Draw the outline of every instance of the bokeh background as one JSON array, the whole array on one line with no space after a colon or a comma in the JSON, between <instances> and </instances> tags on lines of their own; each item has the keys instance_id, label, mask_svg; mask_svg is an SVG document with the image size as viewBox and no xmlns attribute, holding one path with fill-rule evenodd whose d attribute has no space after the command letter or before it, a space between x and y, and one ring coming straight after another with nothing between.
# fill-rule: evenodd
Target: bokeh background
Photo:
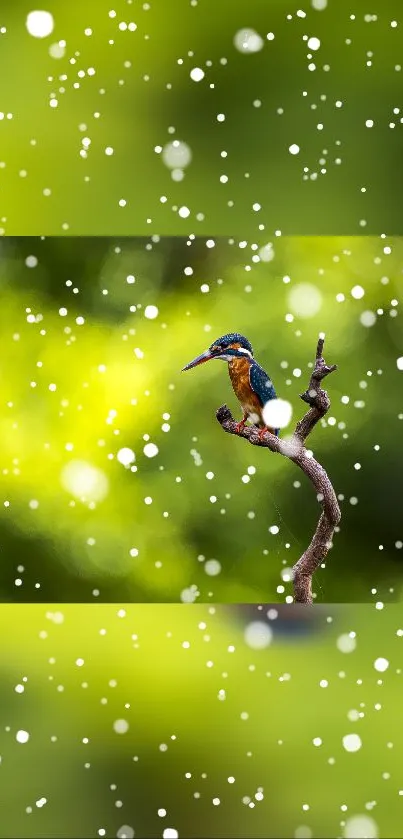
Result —
<instances>
[{"instance_id":1,"label":"bokeh background","mask_svg":"<svg viewBox=\"0 0 403 839\"><path fill-rule=\"evenodd\" d=\"M2 721L0 732L1 775L0 830L1 837L178 837L184 839L203 837L295 837L299 839L314 837L401 837L403 799L401 697L403 631L400 607L347 606L340 611L327 607L299 612L296 606L271 607L179 606L26 604L4 605L0 611L0 632L3 639L0 670Z\"/></svg>"},{"instance_id":2,"label":"bokeh background","mask_svg":"<svg viewBox=\"0 0 403 839\"><path fill-rule=\"evenodd\" d=\"M0 235L65 236L65 240L3 240L0 260L2 352L1 366L0 703L1 836L151 837L246 836L385 838L401 836L401 613L388 600L401 598L401 374L395 362L403 356L399 311L402 246L396 239L288 239L283 234L402 234L401 0L365 1L301 0L185 0L46 2L53 29L41 40L25 29L30 2L3 0L0 11ZM316 606L302 613L291 606L225 606L199 601L287 599L291 585L280 576L306 543L319 513L310 489L290 464L223 434L213 415L224 400L236 408L224 367L207 367L181 377L182 364L233 325L234 315L297 417L318 331L327 330L326 357L340 368L329 380L332 422L317 428L311 444L334 480L344 516L326 567L315 577ZM291 308L290 290L306 281L322 298L319 312L305 320ZM67 605L62 600L151 600L147 605ZM372 599L377 606L322 607L332 600ZM116 459L121 446L134 451L133 472ZM68 239L89 234L116 237L108 241ZM159 307L156 319L144 317L147 305ZM159 447L153 458L143 452L146 444ZM365 290L364 298L350 295L356 285ZM160 603L197 598L192 605ZM268 262L254 262L262 246ZM82 503L83 489L98 496ZM256 619L267 626L245 631ZM3 601L52 601L20 605ZM172 241L157 236L198 237ZM119 237L145 235L143 242Z\"/></svg>"},{"instance_id":3,"label":"bokeh background","mask_svg":"<svg viewBox=\"0 0 403 839\"><path fill-rule=\"evenodd\" d=\"M158 233L179 234L193 230L200 235L256 232L260 223L288 234L402 233L401 198L403 185L401 104L402 68L401 0L383 0L370 6L363 0L313 0L304 4L297 0L162 0L130 2L103 0L46 1L45 8L53 17L53 29L42 39L28 33L25 19L35 6L28 0L2 0L0 16L0 149L1 229L7 234L109 235ZM164 164L162 150L176 140L190 150L191 160L175 167L185 176L173 181L170 169ZM246 28L254 34L233 44L237 33ZM196 68L205 75L195 82L191 74ZM178 214L182 205L190 210L187 219ZM299 146L295 156L288 149Z\"/></svg>"},{"instance_id":4,"label":"bokeh background","mask_svg":"<svg viewBox=\"0 0 403 839\"><path fill-rule=\"evenodd\" d=\"M227 402L237 417L241 416L224 363L215 362L181 374L181 368L222 334L238 330L251 340L258 360L272 377L278 395L292 404L293 421L282 433L286 436L307 408L298 396L307 386L319 332L326 332L325 359L340 366L325 382L332 401L329 414L313 433L308 444L333 480L343 517L325 566L313 578L317 603L402 599L402 541L401 497L403 408L402 395L403 338L401 312L403 241L386 237L253 239L155 238L107 239L3 239L1 257L2 404L0 445L2 456L0 593L3 600L60 601L288 602L292 596L290 569L308 544L321 512L314 491L304 475L289 461L223 433L215 418L216 408Z\"/></svg>"}]
</instances>

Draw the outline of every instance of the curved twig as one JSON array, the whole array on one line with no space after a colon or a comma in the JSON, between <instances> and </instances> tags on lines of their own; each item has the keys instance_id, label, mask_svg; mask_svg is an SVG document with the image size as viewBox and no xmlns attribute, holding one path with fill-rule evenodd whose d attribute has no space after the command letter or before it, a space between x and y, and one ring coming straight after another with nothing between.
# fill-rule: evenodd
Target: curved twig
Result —
<instances>
[{"instance_id":1,"label":"curved twig","mask_svg":"<svg viewBox=\"0 0 403 839\"><path fill-rule=\"evenodd\" d=\"M299 397L311 407L298 423L291 438L287 440L279 438L267 431L260 439L257 426L247 426L239 431L230 411L226 404L217 410L216 417L224 431L244 438L254 445L265 447L290 459L305 473L315 488L318 500L323 508L316 530L308 547L293 568L294 603L312 604L312 576L322 562L331 546L333 533L341 518L340 510L332 484L324 469L305 447L304 442L317 423L329 411L330 401L328 394L321 387L321 380L337 369L337 365L326 366L323 355L324 338L321 334L318 341L315 362L308 389Z\"/></svg>"}]
</instances>

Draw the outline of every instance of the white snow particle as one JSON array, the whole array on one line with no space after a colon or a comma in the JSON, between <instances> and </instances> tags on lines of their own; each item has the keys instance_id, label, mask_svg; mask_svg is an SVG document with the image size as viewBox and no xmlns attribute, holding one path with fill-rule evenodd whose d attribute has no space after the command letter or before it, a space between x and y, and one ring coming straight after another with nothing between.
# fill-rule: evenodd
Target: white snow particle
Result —
<instances>
[{"instance_id":1,"label":"white snow particle","mask_svg":"<svg viewBox=\"0 0 403 839\"><path fill-rule=\"evenodd\" d=\"M371 818L366 815L356 815L347 819L344 829L344 835L345 839L377 839L378 835L378 828L376 822Z\"/></svg>"},{"instance_id":2,"label":"white snow particle","mask_svg":"<svg viewBox=\"0 0 403 839\"><path fill-rule=\"evenodd\" d=\"M43 38L48 36L52 33L54 26L54 20L52 15L50 12L41 10L36 10L28 13L26 20L26 27L29 34L37 38Z\"/></svg>"},{"instance_id":3,"label":"white snow particle","mask_svg":"<svg viewBox=\"0 0 403 839\"><path fill-rule=\"evenodd\" d=\"M171 170L171 177L175 182L179 182L182 181L185 176L184 170L179 168L175 168ZM162 204L163 202L161 198Z\"/></svg>"},{"instance_id":4,"label":"white snow particle","mask_svg":"<svg viewBox=\"0 0 403 839\"><path fill-rule=\"evenodd\" d=\"M285 428L290 423L292 416L292 405L287 401L279 398L268 400L264 406L262 412L263 420L268 427L275 428Z\"/></svg>"},{"instance_id":5,"label":"white snow particle","mask_svg":"<svg viewBox=\"0 0 403 839\"><path fill-rule=\"evenodd\" d=\"M290 154L295 155L299 154L300 148L297 144L294 143L289 146L289 150Z\"/></svg>"},{"instance_id":6,"label":"white snow particle","mask_svg":"<svg viewBox=\"0 0 403 839\"><path fill-rule=\"evenodd\" d=\"M272 243L268 243L259 250L259 256L261 261L266 262L272 261L275 255L275 254Z\"/></svg>"},{"instance_id":7,"label":"white snow particle","mask_svg":"<svg viewBox=\"0 0 403 839\"><path fill-rule=\"evenodd\" d=\"M30 268L36 267L38 265L38 261L37 257L33 255L29 255L26 259L25 262L26 266Z\"/></svg>"},{"instance_id":8,"label":"white snow particle","mask_svg":"<svg viewBox=\"0 0 403 839\"><path fill-rule=\"evenodd\" d=\"M290 288L287 297L290 310L296 315L302 318L310 318L317 314L322 305L322 295L317 287L309 283L301 283Z\"/></svg>"},{"instance_id":9,"label":"white snow particle","mask_svg":"<svg viewBox=\"0 0 403 839\"><path fill-rule=\"evenodd\" d=\"M181 591L180 596L181 602L186 603L194 603L197 597L197 590L194 590L194 588L186 588Z\"/></svg>"},{"instance_id":10,"label":"white snow particle","mask_svg":"<svg viewBox=\"0 0 403 839\"><path fill-rule=\"evenodd\" d=\"M150 442L145 445L143 449L144 454L149 458L155 457L158 454L159 450L157 445L153 443Z\"/></svg>"},{"instance_id":11,"label":"white snow particle","mask_svg":"<svg viewBox=\"0 0 403 839\"><path fill-rule=\"evenodd\" d=\"M362 312L360 316L360 321L363 326L368 327L372 327L375 323L377 318L375 313L369 310Z\"/></svg>"},{"instance_id":12,"label":"white snow particle","mask_svg":"<svg viewBox=\"0 0 403 839\"><path fill-rule=\"evenodd\" d=\"M126 825L122 825L118 830L116 836L120 839L134 839L135 833L134 829L130 826Z\"/></svg>"},{"instance_id":13,"label":"white snow particle","mask_svg":"<svg viewBox=\"0 0 403 839\"><path fill-rule=\"evenodd\" d=\"M388 669L389 665L389 662L386 658L382 657L378 657L374 662L374 668L379 672L384 672Z\"/></svg>"},{"instance_id":14,"label":"white snow particle","mask_svg":"<svg viewBox=\"0 0 403 839\"><path fill-rule=\"evenodd\" d=\"M259 51L263 48L264 42L260 35L254 30L250 28L244 28L237 31L234 37L234 46L240 53L247 54L254 53Z\"/></svg>"},{"instance_id":15,"label":"white snow particle","mask_svg":"<svg viewBox=\"0 0 403 839\"><path fill-rule=\"evenodd\" d=\"M342 740L344 749L349 752L354 752L358 751L361 747L362 743L360 736L356 734L349 734L344 736Z\"/></svg>"},{"instance_id":16,"label":"white snow particle","mask_svg":"<svg viewBox=\"0 0 403 839\"><path fill-rule=\"evenodd\" d=\"M28 732L24 730L18 730L16 734L16 739L18 743L24 744L28 742L30 736Z\"/></svg>"},{"instance_id":17,"label":"white snow particle","mask_svg":"<svg viewBox=\"0 0 403 839\"><path fill-rule=\"evenodd\" d=\"M204 77L205 75L204 71L200 68L198 67L194 67L190 72L190 77L193 81L197 82L201 81Z\"/></svg>"},{"instance_id":18,"label":"white snow particle","mask_svg":"<svg viewBox=\"0 0 403 839\"><path fill-rule=\"evenodd\" d=\"M211 559L204 563L204 569L205 573L209 576L216 576L220 574L221 570L221 566L220 562L214 559Z\"/></svg>"},{"instance_id":19,"label":"white snow particle","mask_svg":"<svg viewBox=\"0 0 403 839\"><path fill-rule=\"evenodd\" d=\"M345 634L340 635L337 639L336 643L338 650L344 653L349 653L355 650L356 646L356 639L349 634L345 633Z\"/></svg>"},{"instance_id":20,"label":"white snow particle","mask_svg":"<svg viewBox=\"0 0 403 839\"><path fill-rule=\"evenodd\" d=\"M190 147L184 142L175 139L174 141L165 145L162 151L162 158L165 165L171 169L182 169L190 164L192 157L192 153Z\"/></svg>"},{"instance_id":21,"label":"white snow particle","mask_svg":"<svg viewBox=\"0 0 403 839\"><path fill-rule=\"evenodd\" d=\"M59 59L63 58L65 54L66 48L61 42L57 42L50 45L48 51L50 56L55 59Z\"/></svg>"},{"instance_id":22,"label":"white snow particle","mask_svg":"<svg viewBox=\"0 0 403 839\"><path fill-rule=\"evenodd\" d=\"M361 285L355 285L351 290L351 294L354 299L360 299L364 296L365 292Z\"/></svg>"},{"instance_id":23,"label":"white snow particle","mask_svg":"<svg viewBox=\"0 0 403 839\"><path fill-rule=\"evenodd\" d=\"M129 728L129 724L126 720L122 719L118 719L114 721L113 726L114 731L119 734L126 734Z\"/></svg>"},{"instance_id":24,"label":"white snow particle","mask_svg":"<svg viewBox=\"0 0 403 839\"><path fill-rule=\"evenodd\" d=\"M244 633L244 639L246 644L252 649L263 649L269 646L272 639L273 633L269 624L262 621L253 621L246 626Z\"/></svg>"},{"instance_id":25,"label":"white snow particle","mask_svg":"<svg viewBox=\"0 0 403 839\"><path fill-rule=\"evenodd\" d=\"M145 308L144 312L144 316L148 319L156 319L159 313L158 307L154 305L147 305Z\"/></svg>"},{"instance_id":26,"label":"white snow particle","mask_svg":"<svg viewBox=\"0 0 403 839\"><path fill-rule=\"evenodd\" d=\"M76 497L88 501L100 501L104 499L108 492L109 486L108 479L104 472L85 461L77 460L72 460L63 467L61 474L61 482L64 488L70 493Z\"/></svg>"},{"instance_id":27,"label":"white snow particle","mask_svg":"<svg viewBox=\"0 0 403 839\"><path fill-rule=\"evenodd\" d=\"M117 459L120 463L126 467L133 463L135 459L135 455L132 449L128 447L123 447L118 451L117 455Z\"/></svg>"}]
</instances>

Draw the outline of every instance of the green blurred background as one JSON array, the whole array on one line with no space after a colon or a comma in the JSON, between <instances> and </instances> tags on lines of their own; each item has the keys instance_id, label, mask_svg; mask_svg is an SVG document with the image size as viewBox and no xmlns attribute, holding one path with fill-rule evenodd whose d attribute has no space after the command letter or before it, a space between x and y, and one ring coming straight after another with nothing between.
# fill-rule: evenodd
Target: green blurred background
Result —
<instances>
[{"instance_id":1,"label":"green blurred background","mask_svg":"<svg viewBox=\"0 0 403 839\"><path fill-rule=\"evenodd\" d=\"M383 603L401 598L402 387L396 360L402 356L401 301L403 242L388 238L286 238L283 234L402 234L401 2L314 0L300 9L300 0L185 0L46 2L55 27L43 40L28 34L25 23L32 3L3 0L0 12L0 236L63 235L65 239L3 239L0 250L1 393L0 614L0 836L31 837L180 837L401 837L401 607ZM327 382L332 404L327 422L316 429L310 443L334 482L344 517L325 566L313 580L317 605L311 612L284 605L292 586L282 578L306 545L319 515L314 493L294 465L222 433L213 414L224 401L237 410L224 365L207 366L181 376L180 367L219 335L234 328L246 333L282 397L291 400L295 418L305 409L297 394L305 388L319 330L327 332L326 357L340 368ZM243 26L256 30L265 45L249 55L234 48L234 36ZM148 601L156 605L66 605L66 601ZM211 601L280 601L277 607L211 605ZM372 599L377 606L322 607L322 602ZM116 456L123 447L136 455L127 469ZM196 66L205 73L200 83L189 76ZM147 306L159 308L155 320L145 316ZM78 239L80 235L105 235L114 239ZM363 298L350 295L355 285L365 289ZM311 37L321 40L319 50L307 46ZM193 600L192 606L159 603Z\"/></svg>"},{"instance_id":2,"label":"green blurred background","mask_svg":"<svg viewBox=\"0 0 403 839\"><path fill-rule=\"evenodd\" d=\"M50 600L57 605L3 604L0 613L1 660L0 836L164 836L198 836L401 837L401 609L382 602L401 597L401 384L395 360L403 355L400 316L402 243L388 239L273 239L262 264L252 260L275 234L402 234L401 1L315 0L300 9L300 0L189 0L47 2L55 27L44 40L28 35L24 22L34 6L20 0L3 0L0 11L0 235L64 235L66 239L3 240L0 251L2 354L0 596L4 600ZM315 578L316 601L374 599L378 606L347 606L330 619L330 608L302 613L289 606L270 607L60 605L65 600L284 600L292 592L281 576L305 547L319 513L310 488L292 465L222 433L213 416L223 400L236 409L224 366L208 366L182 377L179 368L221 333L234 328L246 332L281 395L291 400L297 417L319 329L327 331L327 359L340 367L328 381L332 423L317 429L311 443L342 496L342 524L324 569ZM316 287L322 305L307 321L292 310L290 291L305 281ZM274 636L269 647L258 651L245 644L245 625L267 616ZM69 240L70 235L187 235L192 230L196 240ZM234 48L234 36L243 26L257 30L264 48L249 56ZM178 174L164 162L178 140L192 159ZM122 446L134 450L136 471L127 470L115 457ZM342 737L358 733L363 744L355 754L344 750ZM373 669L379 656L391 660L386 673ZM360 323L364 311L377 315L371 328ZM145 306L158 306L156 320L144 318ZM142 451L150 441L160 449L152 459ZM208 249L201 237L227 236ZM307 37L320 39L320 49L308 51ZM194 66L206 74L199 83L189 76ZM127 733L116 733L113 722L124 719ZM364 287L364 298L350 297L355 285Z\"/></svg>"},{"instance_id":3,"label":"green blurred background","mask_svg":"<svg viewBox=\"0 0 403 839\"><path fill-rule=\"evenodd\" d=\"M292 402L294 424L306 408L298 396L307 386L319 331L326 332L326 359L340 367L326 382L331 399L331 411L308 442L332 479L342 510L342 522L324 568L314 576L316 602L342 602L402 599L402 547L401 495L403 410L402 375L396 362L403 354L401 313L403 240L386 238L284 238L252 240L157 238L149 239L3 239L1 257L2 406L0 439L2 466L0 593L4 601L192 601L241 602L288 601L293 593L288 571L307 546L321 512L312 487L298 468L287 460L223 433L215 418L216 409L227 401L238 418L241 414L224 364L212 363L183 374L180 368L226 331L240 331L252 341L257 359L272 377L279 396Z\"/></svg>"},{"instance_id":4,"label":"green blurred background","mask_svg":"<svg viewBox=\"0 0 403 839\"><path fill-rule=\"evenodd\" d=\"M402 618L400 607L348 606L337 612L328 607L303 613L317 616L309 634L303 633L295 606L274 608L188 606L34 605L4 605L0 611L0 632L3 640L0 669L2 723L0 732L1 776L0 837L117 837L125 824L139 838L160 837L170 827L180 839L203 837L361 837L401 837L403 799L401 702Z\"/></svg>"},{"instance_id":5,"label":"green blurred background","mask_svg":"<svg viewBox=\"0 0 403 839\"><path fill-rule=\"evenodd\" d=\"M73 234L113 235L158 233L177 234L193 230L199 234L252 235L260 223L288 234L402 233L401 196L403 186L401 105L402 69L401 0L383 0L368 7L366 0L315 0L304 5L297 0L153 0L148 3L99 0L46 1L45 8L53 15L54 29L45 39L31 36L24 27L27 14L35 7L27 0L2 0L0 16L0 60L1 86L0 151L1 229L10 235ZM181 181L174 181L158 150L176 140L188 144L193 157ZM245 27L256 31L263 42L262 50L244 53L234 46L234 35ZM189 76L195 66L206 74L198 83ZM183 204L191 211L187 221L177 214ZM310 37L320 39L319 50L307 45ZM296 156L288 152L293 143L301 148Z\"/></svg>"}]
</instances>

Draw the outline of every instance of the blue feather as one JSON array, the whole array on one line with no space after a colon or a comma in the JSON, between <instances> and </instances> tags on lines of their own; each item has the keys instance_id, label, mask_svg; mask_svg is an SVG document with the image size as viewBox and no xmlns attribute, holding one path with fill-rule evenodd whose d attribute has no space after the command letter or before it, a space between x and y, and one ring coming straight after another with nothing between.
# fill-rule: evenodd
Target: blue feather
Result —
<instances>
[{"instance_id":1,"label":"blue feather","mask_svg":"<svg viewBox=\"0 0 403 839\"><path fill-rule=\"evenodd\" d=\"M261 366L253 359L250 364L249 371L249 379L251 388L259 399L262 407L269 401L276 398L276 393L271 379ZM279 436L279 429L275 429L276 436Z\"/></svg>"},{"instance_id":2,"label":"blue feather","mask_svg":"<svg viewBox=\"0 0 403 839\"><path fill-rule=\"evenodd\" d=\"M276 393L271 379L261 366L253 359L250 364L249 377L251 388L258 397L262 406L268 401L276 398Z\"/></svg>"},{"instance_id":3,"label":"blue feather","mask_svg":"<svg viewBox=\"0 0 403 839\"><path fill-rule=\"evenodd\" d=\"M220 346L226 348L230 345L234 343L239 343L241 347L247 349L253 356L253 351L252 346L246 337L238 333L229 333L214 341L210 348L211 350L213 346Z\"/></svg>"}]
</instances>

